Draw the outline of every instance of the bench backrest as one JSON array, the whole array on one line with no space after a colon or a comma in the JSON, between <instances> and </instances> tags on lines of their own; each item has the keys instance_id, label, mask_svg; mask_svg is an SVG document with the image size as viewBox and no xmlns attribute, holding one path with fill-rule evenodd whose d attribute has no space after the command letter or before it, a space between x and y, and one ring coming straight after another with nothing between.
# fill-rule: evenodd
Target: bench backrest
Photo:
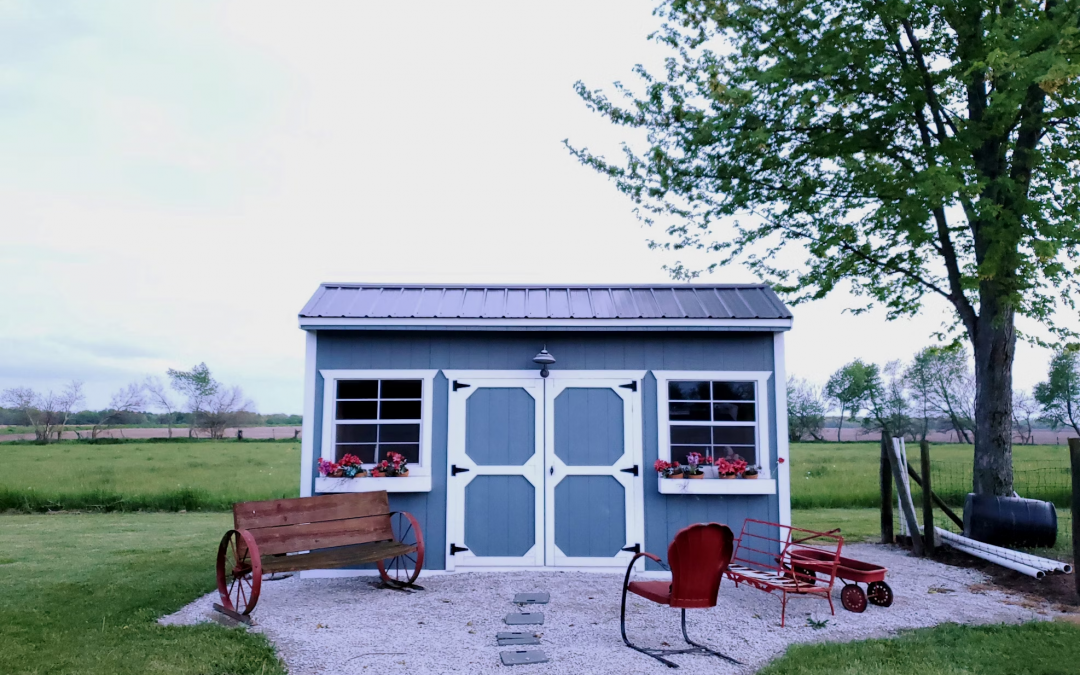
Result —
<instances>
[{"instance_id":1,"label":"bench backrest","mask_svg":"<svg viewBox=\"0 0 1080 675\"><path fill-rule=\"evenodd\" d=\"M347 493L300 498L235 503L233 508L235 528L248 530L253 534L261 554L270 555L389 540L393 538L387 492Z\"/></svg>"},{"instance_id":2,"label":"bench backrest","mask_svg":"<svg viewBox=\"0 0 1080 675\"><path fill-rule=\"evenodd\" d=\"M834 532L820 532L752 519L746 519L730 562L755 570L792 577L799 583L813 584L815 579L799 570L814 568L821 582L827 582L830 587L835 577L844 538ZM812 557L818 559L812 563L799 563L800 557Z\"/></svg>"}]
</instances>

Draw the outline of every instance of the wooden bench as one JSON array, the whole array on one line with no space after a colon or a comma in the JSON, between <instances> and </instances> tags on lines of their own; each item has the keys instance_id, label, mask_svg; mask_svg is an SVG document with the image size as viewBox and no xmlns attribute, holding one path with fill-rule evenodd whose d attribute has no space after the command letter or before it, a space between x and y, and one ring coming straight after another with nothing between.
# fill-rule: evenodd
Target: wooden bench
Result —
<instances>
[{"instance_id":1,"label":"wooden bench","mask_svg":"<svg viewBox=\"0 0 1080 675\"><path fill-rule=\"evenodd\" d=\"M234 505L234 528L225 534L219 546L217 558L217 580L221 603L214 607L238 620L245 620L258 603L263 573L351 567L364 563L376 562L384 584L394 588L421 588L414 584L422 568L424 555L423 537L418 522L409 512L390 512L387 492L381 491L238 503Z\"/></svg>"},{"instance_id":2,"label":"wooden bench","mask_svg":"<svg viewBox=\"0 0 1080 675\"><path fill-rule=\"evenodd\" d=\"M782 606L781 626L785 626L786 606L789 595L817 596L828 600L831 612L835 614L831 595L839 564L843 538L834 531L826 533L807 530L748 518L744 523L726 574L737 585L743 583L768 593L780 593ZM817 559L812 562L797 555L802 551Z\"/></svg>"}]
</instances>

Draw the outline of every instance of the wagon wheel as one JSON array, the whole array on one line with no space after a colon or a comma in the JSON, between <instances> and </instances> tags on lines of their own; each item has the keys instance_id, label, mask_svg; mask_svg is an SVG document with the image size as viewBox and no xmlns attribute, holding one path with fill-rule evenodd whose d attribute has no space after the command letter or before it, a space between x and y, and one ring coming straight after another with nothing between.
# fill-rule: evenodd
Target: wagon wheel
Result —
<instances>
[{"instance_id":1,"label":"wagon wheel","mask_svg":"<svg viewBox=\"0 0 1080 675\"><path fill-rule=\"evenodd\" d=\"M249 615L256 605L260 594L262 575L261 559L253 536L245 530L230 530L224 535L219 546L216 568L218 588L222 606L227 609L243 615Z\"/></svg>"},{"instance_id":2,"label":"wagon wheel","mask_svg":"<svg viewBox=\"0 0 1080 675\"><path fill-rule=\"evenodd\" d=\"M892 605L894 598L893 592L890 586L884 581L876 581L869 584L867 590L867 595L869 602L878 606L887 607Z\"/></svg>"},{"instance_id":3,"label":"wagon wheel","mask_svg":"<svg viewBox=\"0 0 1080 675\"><path fill-rule=\"evenodd\" d=\"M384 582L392 585L403 586L413 586L421 571L424 559L424 543L420 526L414 517L406 512L397 512L391 515L391 524L396 540L400 543L416 547L415 551L379 561L377 565Z\"/></svg>"},{"instance_id":4,"label":"wagon wheel","mask_svg":"<svg viewBox=\"0 0 1080 675\"><path fill-rule=\"evenodd\" d=\"M795 578L801 583L816 584L818 579L815 570L799 566L794 567Z\"/></svg>"},{"instance_id":5,"label":"wagon wheel","mask_svg":"<svg viewBox=\"0 0 1080 675\"><path fill-rule=\"evenodd\" d=\"M867 597L861 588L855 584L846 584L841 591L841 602L844 608L851 612L860 613L864 612L867 606Z\"/></svg>"}]
</instances>

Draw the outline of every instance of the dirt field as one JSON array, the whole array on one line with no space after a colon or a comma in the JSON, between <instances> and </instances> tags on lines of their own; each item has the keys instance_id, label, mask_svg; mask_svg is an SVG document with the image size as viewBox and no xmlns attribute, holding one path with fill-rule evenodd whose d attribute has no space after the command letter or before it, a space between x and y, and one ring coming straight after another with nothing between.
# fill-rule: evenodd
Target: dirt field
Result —
<instances>
[{"instance_id":1,"label":"dirt field","mask_svg":"<svg viewBox=\"0 0 1080 675\"><path fill-rule=\"evenodd\" d=\"M1071 429L1060 429L1055 432L1050 430L1034 430L1034 445L1065 445L1069 437L1076 437L1076 433ZM845 426L841 433L841 441L874 441L880 439L880 432L866 432L861 427L853 426ZM930 434L928 440L933 443L958 443L957 434L951 432L934 432ZM830 442L837 442L837 428L828 428L823 431L822 435L824 440ZM1018 442L1015 438L1013 442Z\"/></svg>"},{"instance_id":2,"label":"dirt field","mask_svg":"<svg viewBox=\"0 0 1080 675\"><path fill-rule=\"evenodd\" d=\"M299 435L301 427L257 427L243 428L243 434L245 439L287 439ZM167 428L126 428L122 429L112 429L101 433L98 437L125 438L130 439L163 438L168 437L169 432ZM0 435L0 442L19 440L33 440L33 433ZM185 437L189 434L187 427L174 427L172 432L174 437ZM236 438L237 429L231 428L226 430L225 438ZM77 439L76 433L71 430L63 434L62 439ZM83 438L88 438L91 432L87 430L79 430ZM205 437L204 433L199 437Z\"/></svg>"}]
</instances>

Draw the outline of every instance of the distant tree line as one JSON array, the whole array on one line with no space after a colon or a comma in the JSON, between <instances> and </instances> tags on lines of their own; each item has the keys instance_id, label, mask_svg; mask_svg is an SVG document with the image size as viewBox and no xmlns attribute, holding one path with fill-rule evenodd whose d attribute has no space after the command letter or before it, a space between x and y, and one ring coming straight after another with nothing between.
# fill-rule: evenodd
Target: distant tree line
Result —
<instances>
[{"instance_id":1,"label":"distant tree line","mask_svg":"<svg viewBox=\"0 0 1080 675\"><path fill-rule=\"evenodd\" d=\"M969 353L961 346L930 346L918 351L908 363L896 359L881 366L857 358L834 372L823 387L796 377L789 378L787 391L790 441L832 439L831 418L836 420L835 438L839 441L845 422L869 432L881 432L918 441L935 432L952 432L958 442L973 443L975 426L975 382ZM1056 350L1045 380L1032 391L1015 390L1012 395L1012 426L1014 441L1023 444L1034 444L1034 430L1041 428L1071 428L1080 436L1080 352L1074 347Z\"/></svg>"},{"instance_id":2,"label":"distant tree line","mask_svg":"<svg viewBox=\"0 0 1080 675\"><path fill-rule=\"evenodd\" d=\"M253 406L239 386L227 386L216 380L204 362L187 371L168 369L166 381L156 376L148 376L142 380L129 383L114 393L107 408L96 411L77 409L85 400L82 381L72 381L58 393L51 390L41 393L29 387L16 387L0 392L0 426L31 426L38 442L46 443L60 439L66 428L71 426L90 427L86 437L96 440L105 430L118 426L166 426L171 439L175 427L186 428L189 437L204 435L214 439L222 438L227 428L269 425L301 425L302 416L281 414L261 415L252 410ZM76 434L83 438L83 432L77 429Z\"/></svg>"}]
</instances>

